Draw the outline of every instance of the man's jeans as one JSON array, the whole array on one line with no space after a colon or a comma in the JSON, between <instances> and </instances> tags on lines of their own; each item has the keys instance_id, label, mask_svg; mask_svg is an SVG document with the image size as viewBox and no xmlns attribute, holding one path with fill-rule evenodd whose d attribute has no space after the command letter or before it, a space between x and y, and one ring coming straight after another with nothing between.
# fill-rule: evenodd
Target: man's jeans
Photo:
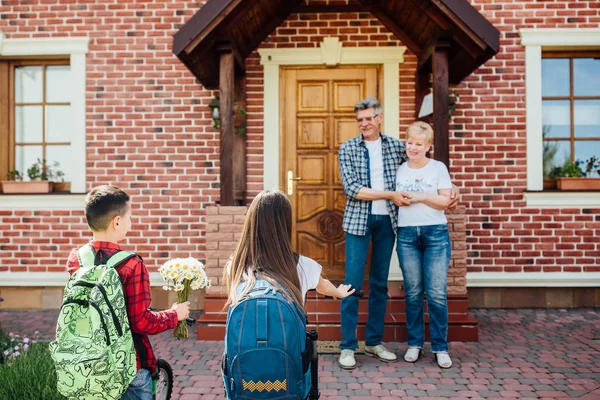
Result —
<instances>
[{"instance_id":1,"label":"man's jeans","mask_svg":"<svg viewBox=\"0 0 600 400\"><path fill-rule=\"evenodd\" d=\"M122 395L121 400L152 400L153 395L152 390L152 379L149 371L145 369L141 369L137 371L136 375L133 380L128 387L125 393Z\"/></svg>"},{"instance_id":2,"label":"man's jeans","mask_svg":"<svg viewBox=\"0 0 600 400\"><path fill-rule=\"evenodd\" d=\"M448 228L447 224L412 227L399 227L397 233L397 252L404 279L408 341L410 347L424 348L424 290L427 296L430 324L431 352L448 352L447 340L448 322L447 291L447 278L451 249Z\"/></svg>"},{"instance_id":3,"label":"man's jeans","mask_svg":"<svg viewBox=\"0 0 600 400\"><path fill-rule=\"evenodd\" d=\"M366 345L371 346L380 345L383 336L385 311L388 294L388 289L387 285L391 255L393 250L395 235L389 215L368 215L368 230L366 236L360 236L347 233L345 238L346 270L345 284L351 284L353 288L361 289L364 278L365 268L369 245L372 240L372 249L369 280L369 314L366 329ZM359 299L352 295L341 300L341 326L343 339L340 344L340 349L356 349L358 345L356 334Z\"/></svg>"}]
</instances>

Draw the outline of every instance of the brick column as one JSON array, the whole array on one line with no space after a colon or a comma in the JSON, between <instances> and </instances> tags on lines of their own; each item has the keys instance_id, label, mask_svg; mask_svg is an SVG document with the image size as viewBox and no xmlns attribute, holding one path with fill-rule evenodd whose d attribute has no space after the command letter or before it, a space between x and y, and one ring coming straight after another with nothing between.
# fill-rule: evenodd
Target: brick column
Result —
<instances>
[{"instance_id":1,"label":"brick column","mask_svg":"<svg viewBox=\"0 0 600 400\"><path fill-rule=\"evenodd\" d=\"M246 214L248 208L245 206L208 206L206 210L206 262L205 266L207 275L211 279L212 285L206 294L225 294L223 276L223 269L233 252L242 232Z\"/></svg>"},{"instance_id":2,"label":"brick column","mask_svg":"<svg viewBox=\"0 0 600 400\"><path fill-rule=\"evenodd\" d=\"M446 216L448 220L448 224L452 247L451 261L447 281L449 295L466 295L467 291L466 284L466 259L467 255L466 234L466 211L464 206L459 206L452 212L447 212Z\"/></svg>"}]
</instances>

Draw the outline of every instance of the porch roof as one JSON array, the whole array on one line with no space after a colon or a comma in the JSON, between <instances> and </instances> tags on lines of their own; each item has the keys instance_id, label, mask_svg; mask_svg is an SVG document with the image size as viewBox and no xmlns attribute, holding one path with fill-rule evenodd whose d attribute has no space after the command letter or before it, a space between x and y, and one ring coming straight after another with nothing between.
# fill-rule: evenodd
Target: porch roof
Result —
<instances>
[{"instance_id":1,"label":"porch roof","mask_svg":"<svg viewBox=\"0 0 600 400\"><path fill-rule=\"evenodd\" d=\"M449 81L453 84L458 83L498 52L500 32L466 0L351 0L344 5L312 5L301 0L209 0L174 36L173 52L199 80L207 89L216 89L219 84L219 49L225 45L234 53L237 71L244 71L244 61L260 44L264 39L292 13L343 12L368 12L377 18L405 45L419 57L419 70L430 70L430 57L433 47L442 39L449 41Z\"/></svg>"}]
</instances>

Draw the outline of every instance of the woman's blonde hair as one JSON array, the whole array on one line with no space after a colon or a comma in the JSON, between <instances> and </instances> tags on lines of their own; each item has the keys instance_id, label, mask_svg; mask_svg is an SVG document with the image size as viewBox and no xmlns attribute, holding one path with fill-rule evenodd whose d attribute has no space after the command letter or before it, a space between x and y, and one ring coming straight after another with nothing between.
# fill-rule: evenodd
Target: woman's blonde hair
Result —
<instances>
[{"instance_id":1,"label":"woman's blonde hair","mask_svg":"<svg viewBox=\"0 0 600 400\"><path fill-rule=\"evenodd\" d=\"M224 275L228 296L227 306L231 306L252 289L257 279L256 274L282 290L283 294L302 307L303 303L301 292L296 259L291 247L292 219L292 210L290 202L284 194L278 191L265 190L259 193L252 202L247 213L242 235L230 260L230 265L226 270ZM247 282L246 287L241 293L237 293L238 285L242 282Z\"/></svg>"},{"instance_id":2,"label":"woman's blonde hair","mask_svg":"<svg viewBox=\"0 0 600 400\"><path fill-rule=\"evenodd\" d=\"M415 134L419 135L424 136L426 144L433 145L433 137L434 133L432 127L428 123L421 121L416 121L409 125L406 132L407 132L406 139L409 139L410 134Z\"/></svg>"}]
</instances>

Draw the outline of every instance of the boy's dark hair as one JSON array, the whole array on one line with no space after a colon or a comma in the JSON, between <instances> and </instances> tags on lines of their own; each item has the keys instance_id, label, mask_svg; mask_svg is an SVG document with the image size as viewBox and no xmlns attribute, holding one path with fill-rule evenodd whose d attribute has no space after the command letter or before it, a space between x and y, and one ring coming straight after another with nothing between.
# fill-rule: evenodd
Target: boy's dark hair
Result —
<instances>
[{"instance_id":1,"label":"boy's dark hair","mask_svg":"<svg viewBox=\"0 0 600 400\"><path fill-rule=\"evenodd\" d=\"M87 196L85 202L85 212L87 221L90 228L94 231L104 231L108 228L111 221L117 216L124 216L128 210L128 203L130 199L129 195L119 188L112 185L105 185L94 188Z\"/></svg>"}]
</instances>

